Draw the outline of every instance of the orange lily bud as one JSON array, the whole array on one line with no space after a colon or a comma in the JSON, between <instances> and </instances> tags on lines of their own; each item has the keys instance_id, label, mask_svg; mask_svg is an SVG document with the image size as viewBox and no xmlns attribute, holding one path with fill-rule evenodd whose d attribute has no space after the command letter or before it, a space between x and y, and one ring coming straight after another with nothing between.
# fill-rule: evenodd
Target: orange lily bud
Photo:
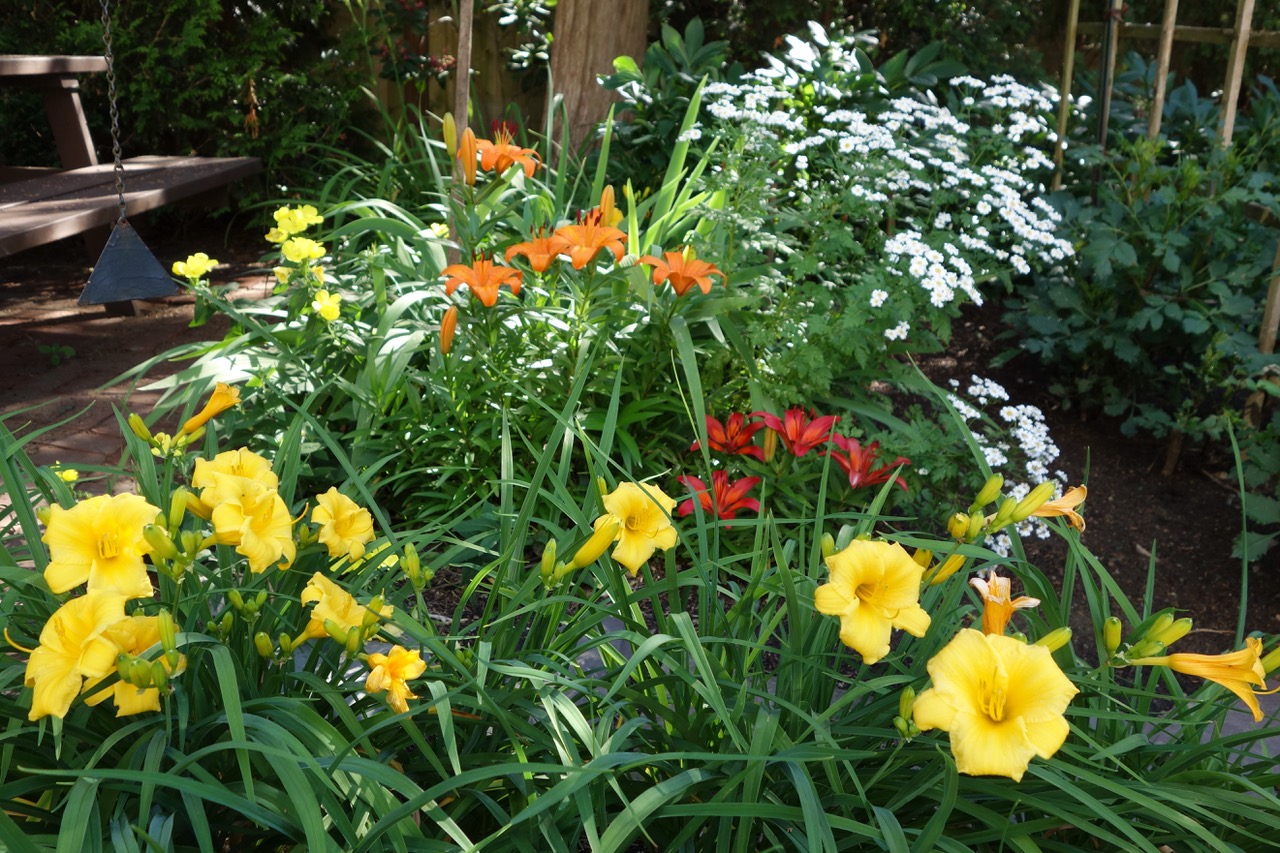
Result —
<instances>
[{"instance_id":1,"label":"orange lily bud","mask_svg":"<svg viewBox=\"0 0 1280 853\"><path fill-rule=\"evenodd\" d=\"M450 351L456 330L458 314L458 310L456 305L452 305L445 313L441 321L440 332L439 348L442 355L447 355Z\"/></svg>"},{"instance_id":2,"label":"orange lily bud","mask_svg":"<svg viewBox=\"0 0 1280 853\"><path fill-rule=\"evenodd\" d=\"M476 178L477 165L478 145L474 132L468 127L462 133L457 156L461 163L464 181L469 186L474 186Z\"/></svg>"}]
</instances>

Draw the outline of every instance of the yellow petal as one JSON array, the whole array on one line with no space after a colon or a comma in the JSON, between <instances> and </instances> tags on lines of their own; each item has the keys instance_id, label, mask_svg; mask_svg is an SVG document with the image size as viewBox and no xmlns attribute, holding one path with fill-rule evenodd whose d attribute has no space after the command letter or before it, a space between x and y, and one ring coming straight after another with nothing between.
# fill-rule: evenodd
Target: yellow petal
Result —
<instances>
[{"instance_id":1,"label":"yellow petal","mask_svg":"<svg viewBox=\"0 0 1280 853\"><path fill-rule=\"evenodd\" d=\"M961 712L956 715L951 728L951 744L958 771L970 775L992 775L1008 777L1019 782L1036 751L1027 735L1025 723L1019 718L996 723L984 715Z\"/></svg>"},{"instance_id":2,"label":"yellow petal","mask_svg":"<svg viewBox=\"0 0 1280 853\"><path fill-rule=\"evenodd\" d=\"M889 653L892 629L891 622L869 607L860 606L841 615L840 640L859 653L866 664L873 664Z\"/></svg>"},{"instance_id":3,"label":"yellow petal","mask_svg":"<svg viewBox=\"0 0 1280 853\"><path fill-rule=\"evenodd\" d=\"M832 616L839 616L856 608L859 602L856 596L851 595L849 588L835 583L828 583L818 588L815 592L815 608L821 613Z\"/></svg>"},{"instance_id":4,"label":"yellow petal","mask_svg":"<svg viewBox=\"0 0 1280 853\"><path fill-rule=\"evenodd\" d=\"M937 690L929 689L920 694L916 699L913 708L913 718L916 725L923 730L935 729L950 730L957 710L941 697Z\"/></svg>"}]
</instances>

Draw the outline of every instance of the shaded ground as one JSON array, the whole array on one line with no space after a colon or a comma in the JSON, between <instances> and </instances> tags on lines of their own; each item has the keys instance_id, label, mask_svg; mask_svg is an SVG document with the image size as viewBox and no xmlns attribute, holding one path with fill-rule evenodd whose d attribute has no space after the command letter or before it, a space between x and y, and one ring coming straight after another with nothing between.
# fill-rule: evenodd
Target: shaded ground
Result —
<instances>
[{"instance_id":1,"label":"shaded ground","mask_svg":"<svg viewBox=\"0 0 1280 853\"><path fill-rule=\"evenodd\" d=\"M1235 482L1225 458L1193 449L1184 454L1179 472L1167 479L1158 473L1166 450L1161 442L1123 438L1114 423L1064 412L1046 392L1039 368L1030 358L1015 360L1000 370L989 369L989 360L997 351L998 311L970 311L957 327L955 342L946 356L926 360L925 367L934 378L988 376L1004 384L1014 402L1037 404L1044 410L1061 453L1060 466L1077 483L1088 470L1087 529L1084 540L1133 598L1142 595L1153 553L1156 564L1155 607L1179 606L1196 620L1196 630L1178 649L1219 652L1233 642L1238 611L1241 564L1231 557L1231 545L1240 528L1239 501L1225 483ZM31 441L28 449L39 464L62 462L85 467L108 464L118 459L120 444L111 405L147 411L150 397L129 395L130 386L100 387L150 356L184 342L217 339L226 329L217 319L200 329L189 329L193 300L183 296L141 304L139 317L106 317L101 308L79 308L74 304L90 270L81 243L71 240L0 261L0 415L35 405L39 408L5 419L10 429L29 431L82 414ZM245 294L268 292L271 283L255 267L264 247L258 227L179 218L141 220L133 224L164 266L202 250L226 263L213 274L216 282L239 280ZM1276 553L1255 562L1249 571L1248 629L1280 633L1280 583L1276 583ZM1064 563L1064 547L1030 542L1032 559L1051 574ZM177 369L171 365L148 374L153 379Z\"/></svg>"}]
</instances>

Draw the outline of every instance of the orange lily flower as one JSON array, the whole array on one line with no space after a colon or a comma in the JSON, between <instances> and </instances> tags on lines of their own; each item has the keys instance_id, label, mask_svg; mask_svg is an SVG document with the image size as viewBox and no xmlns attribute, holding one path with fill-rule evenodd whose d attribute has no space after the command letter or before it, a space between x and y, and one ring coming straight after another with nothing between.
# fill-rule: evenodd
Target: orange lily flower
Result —
<instances>
[{"instance_id":1,"label":"orange lily flower","mask_svg":"<svg viewBox=\"0 0 1280 853\"><path fill-rule=\"evenodd\" d=\"M1073 509L1084 501L1087 495L1087 488L1082 485L1070 489L1062 496L1055 500L1046 502L1030 514L1039 517L1050 517L1065 516L1068 522L1076 529L1082 533L1085 529L1085 522L1081 515Z\"/></svg>"},{"instance_id":2,"label":"orange lily flower","mask_svg":"<svg viewBox=\"0 0 1280 853\"><path fill-rule=\"evenodd\" d=\"M532 240L515 244L506 250L505 257L509 264L515 255L525 256L533 270L538 273L544 272L557 257L570 251L570 243L558 233L548 236L540 231Z\"/></svg>"},{"instance_id":3,"label":"orange lily flower","mask_svg":"<svg viewBox=\"0 0 1280 853\"><path fill-rule=\"evenodd\" d=\"M653 266L653 283L658 286L664 281L669 281L678 296L682 296L696 283L704 294L709 293L712 285L712 276L717 275L721 277L722 283L728 281L724 273L710 263L696 259L696 255L689 246L680 252L665 252L662 260L650 255L640 257L637 262Z\"/></svg>"},{"instance_id":4,"label":"orange lily flower","mask_svg":"<svg viewBox=\"0 0 1280 853\"><path fill-rule=\"evenodd\" d=\"M1234 652L1218 655L1178 653L1165 656L1134 659L1127 661L1132 665L1157 666L1167 666L1177 672L1213 681L1231 691L1248 706L1256 723L1264 718L1256 695L1277 692L1280 688L1267 691L1265 682L1266 672L1261 660L1262 642L1259 638L1246 638L1246 648ZM1259 691L1255 687L1264 688Z\"/></svg>"},{"instance_id":5,"label":"orange lily flower","mask_svg":"<svg viewBox=\"0 0 1280 853\"><path fill-rule=\"evenodd\" d=\"M625 252L623 241L626 237L625 233L614 227L601 224L593 215L586 215L577 224L560 227L553 235L566 241L568 253L574 269L581 269L591 262L601 249L607 249L613 253L615 260L620 262Z\"/></svg>"},{"instance_id":6,"label":"orange lily flower","mask_svg":"<svg viewBox=\"0 0 1280 853\"><path fill-rule=\"evenodd\" d=\"M1022 596L1012 599L1010 578L999 576L992 570L985 579L981 577L970 578L970 583L981 595L984 601L983 619L983 633L990 635L1003 635L1007 624L1015 610L1039 606L1039 599Z\"/></svg>"},{"instance_id":7,"label":"orange lily flower","mask_svg":"<svg viewBox=\"0 0 1280 853\"><path fill-rule=\"evenodd\" d=\"M510 166L517 163L523 168L526 177L532 177L539 163L539 157L534 150L514 145L509 131L504 128L496 131L494 141L480 140L476 144L480 155L480 166L487 171L493 170L500 174L505 173Z\"/></svg>"},{"instance_id":8,"label":"orange lily flower","mask_svg":"<svg viewBox=\"0 0 1280 853\"><path fill-rule=\"evenodd\" d=\"M445 268L441 274L447 277L445 284L447 294L452 295L459 285L466 284L487 308L496 305L499 287L507 283L514 295L520 292L522 281L522 272L513 269L494 265L491 258L478 257L474 259L472 265L454 264Z\"/></svg>"}]
</instances>

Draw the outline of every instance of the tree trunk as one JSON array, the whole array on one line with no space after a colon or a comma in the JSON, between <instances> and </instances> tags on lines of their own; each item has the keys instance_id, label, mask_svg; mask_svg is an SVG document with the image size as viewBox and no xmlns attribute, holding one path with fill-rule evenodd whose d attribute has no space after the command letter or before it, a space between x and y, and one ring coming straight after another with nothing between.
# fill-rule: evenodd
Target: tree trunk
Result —
<instances>
[{"instance_id":1,"label":"tree trunk","mask_svg":"<svg viewBox=\"0 0 1280 853\"><path fill-rule=\"evenodd\" d=\"M559 0L555 8L551 57L552 82L557 93L563 94L569 129L567 143L575 148L583 141L593 124L605 118L616 95L597 84L596 75L613 73L613 59L626 54L640 62L647 46L649 0Z\"/></svg>"}]
</instances>

